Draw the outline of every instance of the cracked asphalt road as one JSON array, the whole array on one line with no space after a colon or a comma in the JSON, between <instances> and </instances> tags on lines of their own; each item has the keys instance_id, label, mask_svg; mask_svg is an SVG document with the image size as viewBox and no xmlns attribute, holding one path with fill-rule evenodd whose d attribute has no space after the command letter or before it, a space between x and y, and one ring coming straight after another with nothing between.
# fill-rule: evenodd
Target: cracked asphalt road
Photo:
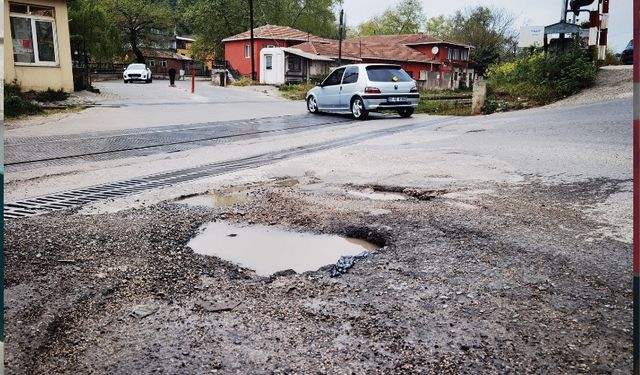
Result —
<instances>
[{"instance_id":1,"label":"cracked asphalt road","mask_svg":"<svg viewBox=\"0 0 640 375\"><path fill-rule=\"evenodd\" d=\"M631 366L631 246L630 241L631 99L601 103L534 110L466 119L389 135L245 170L105 201L80 208L6 222L6 356L8 373L505 373L629 373ZM341 278L330 278L327 268L301 274L284 273L260 278L253 271L214 257L197 255L186 245L203 224L212 220L273 225L298 231L338 234L368 240L382 247L374 255L358 263ZM299 146L401 125L401 119L378 120L256 140L245 140L181 152L24 171L7 176L9 197L22 198L97 182L151 173L159 165L166 169ZM248 202L226 207L192 207L174 203L179 196L232 189L248 196ZM367 188L406 194L406 201L374 201L348 192ZM210 305L237 306L228 311L211 312ZM435 117L415 116L411 121L430 121ZM280 184L285 177L298 183Z\"/></svg>"}]
</instances>

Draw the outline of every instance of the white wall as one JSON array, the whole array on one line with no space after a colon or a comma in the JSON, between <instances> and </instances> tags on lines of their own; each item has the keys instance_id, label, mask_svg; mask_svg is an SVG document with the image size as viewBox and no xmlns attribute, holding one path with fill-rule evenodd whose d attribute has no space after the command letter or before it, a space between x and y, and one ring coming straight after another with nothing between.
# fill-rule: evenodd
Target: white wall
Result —
<instances>
[{"instance_id":1,"label":"white wall","mask_svg":"<svg viewBox=\"0 0 640 375\"><path fill-rule=\"evenodd\" d=\"M260 52L260 83L262 84L281 85L285 83L285 55L283 50L279 48L263 48ZM267 56L271 56L272 60L272 69L267 69L266 59Z\"/></svg>"}]
</instances>

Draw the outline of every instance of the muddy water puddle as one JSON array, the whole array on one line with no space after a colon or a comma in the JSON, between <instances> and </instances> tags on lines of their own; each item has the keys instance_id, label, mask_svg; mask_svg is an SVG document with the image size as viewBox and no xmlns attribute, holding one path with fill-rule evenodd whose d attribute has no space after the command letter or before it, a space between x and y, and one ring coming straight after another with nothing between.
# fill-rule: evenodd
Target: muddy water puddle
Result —
<instances>
[{"instance_id":1,"label":"muddy water puddle","mask_svg":"<svg viewBox=\"0 0 640 375\"><path fill-rule=\"evenodd\" d=\"M364 251L377 249L377 246L366 241L332 235L321 235L292 232L273 227L258 225L245 226L235 225L223 222L215 222L204 225L200 234L191 240L188 244L196 253L218 257L246 268L255 270L258 275L268 276L276 272L291 269L298 273L316 270L326 265L333 264L342 256L357 255Z\"/></svg>"},{"instance_id":2,"label":"muddy water puddle","mask_svg":"<svg viewBox=\"0 0 640 375\"><path fill-rule=\"evenodd\" d=\"M216 208L229 207L238 204L242 204L248 202L248 197L246 194L232 193L224 193L214 192L194 196L177 200L176 203L186 204L192 206L200 206Z\"/></svg>"}]
</instances>

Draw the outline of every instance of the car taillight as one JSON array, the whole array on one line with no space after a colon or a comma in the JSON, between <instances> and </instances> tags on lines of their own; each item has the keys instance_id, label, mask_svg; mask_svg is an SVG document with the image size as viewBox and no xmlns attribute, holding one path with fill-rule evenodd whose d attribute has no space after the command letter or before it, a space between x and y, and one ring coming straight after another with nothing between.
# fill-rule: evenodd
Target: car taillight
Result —
<instances>
[{"instance_id":1,"label":"car taillight","mask_svg":"<svg viewBox=\"0 0 640 375\"><path fill-rule=\"evenodd\" d=\"M411 93L417 93L418 91L417 87L412 87L410 90Z\"/></svg>"},{"instance_id":2,"label":"car taillight","mask_svg":"<svg viewBox=\"0 0 640 375\"><path fill-rule=\"evenodd\" d=\"M374 94L379 94L381 93L380 89L379 89L375 87L366 87L365 89L365 93Z\"/></svg>"}]
</instances>

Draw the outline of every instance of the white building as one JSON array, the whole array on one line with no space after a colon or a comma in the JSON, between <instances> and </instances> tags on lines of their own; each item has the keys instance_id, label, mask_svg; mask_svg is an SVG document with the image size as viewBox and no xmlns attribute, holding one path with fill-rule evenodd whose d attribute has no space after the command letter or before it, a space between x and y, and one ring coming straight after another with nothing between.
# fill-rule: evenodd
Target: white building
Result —
<instances>
[{"instance_id":1,"label":"white building","mask_svg":"<svg viewBox=\"0 0 640 375\"><path fill-rule=\"evenodd\" d=\"M288 83L298 83L310 80L311 77L315 76L328 74L330 67L336 66L336 62L331 58L324 56L311 54L294 48L263 48L260 52L260 84L280 85Z\"/></svg>"}]
</instances>

